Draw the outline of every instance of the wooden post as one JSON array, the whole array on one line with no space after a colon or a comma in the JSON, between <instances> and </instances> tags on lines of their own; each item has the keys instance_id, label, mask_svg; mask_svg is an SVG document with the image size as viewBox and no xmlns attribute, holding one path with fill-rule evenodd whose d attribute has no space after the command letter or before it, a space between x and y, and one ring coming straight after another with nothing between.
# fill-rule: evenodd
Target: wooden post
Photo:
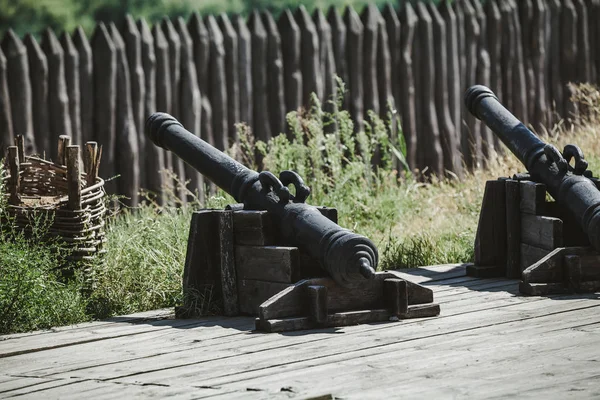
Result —
<instances>
[{"instance_id":1,"label":"wooden post","mask_svg":"<svg viewBox=\"0 0 600 400\"><path fill-rule=\"evenodd\" d=\"M513 77L513 97L514 101L513 108L515 115L527 126L529 123L529 111L527 97L525 63L523 51L521 27L518 16L518 9L514 0L509 0L511 7L512 24L514 28L515 36L515 41L513 44L513 49L511 52L511 56L515 59Z\"/></svg>"},{"instance_id":2,"label":"wooden post","mask_svg":"<svg viewBox=\"0 0 600 400\"><path fill-rule=\"evenodd\" d=\"M46 154L50 155L52 152L50 141L49 119L48 88L48 65L46 56L33 35L27 34L24 39L24 43L27 48L32 95L32 104L33 128L37 151L42 155Z\"/></svg>"},{"instance_id":3,"label":"wooden post","mask_svg":"<svg viewBox=\"0 0 600 400\"><path fill-rule=\"evenodd\" d=\"M384 284L383 286L386 305L392 315L401 318L408 314L408 286L406 280L389 278L384 280Z\"/></svg>"},{"instance_id":4,"label":"wooden post","mask_svg":"<svg viewBox=\"0 0 600 400\"><path fill-rule=\"evenodd\" d=\"M141 47L142 63L144 71L145 84L144 97L144 116L149 115L157 109L156 88L156 57L153 37L149 27L144 19L140 19L137 24L140 33ZM164 151L149 140L145 140L143 149L144 157L140 158L144 161L144 165L140 167L145 169L145 181L141 183L141 187L145 188L149 193L151 199L161 206L165 204L163 189L164 185L164 176L162 172L165 168Z\"/></svg>"},{"instance_id":5,"label":"wooden post","mask_svg":"<svg viewBox=\"0 0 600 400\"><path fill-rule=\"evenodd\" d=\"M98 176L98 146L97 142L90 141L85 144L85 148L83 154L84 167L84 171L86 174L86 183L87 187L94 185Z\"/></svg>"},{"instance_id":6,"label":"wooden post","mask_svg":"<svg viewBox=\"0 0 600 400\"><path fill-rule=\"evenodd\" d=\"M8 166L11 178L9 182L9 204L14 205L20 204L20 161L18 155L18 146L8 146L8 152L7 156L8 160Z\"/></svg>"},{"instance_id":7,"label":"wooden post","mask_svg":"<svg viewBox=\"0 0 600 400\"><path fill-rule=\"evenodd\" d=\"M331 28L332 44L332 48L334 59L336 75L340 77L344 84L348 85L349 81L346 50L347 42L347 30L343 20L336 7L333 4L329 9L327 16L327 19ZM346 94L343 101L342 106L344 109L348 109L348 95Z\"/></svg>"},{"instance_id":8,"label":"wooden post","mask_svg":"<svg viewBox=\"0 0 600 400\"><path fill-rule=\"evenodd\" d=\"M363 25L356 11L352 7L347 6L344 13L344 19L347 34L346 41L346 64L348 68L348 81L346 82L349 94L348 107L355 126L355 133L363 130L364 117L363 88Z\"/></svg>"},{"instance_id":9,"label":"wooden post","mask_svg":"<svg viewBox=\"0 0 600 400\"><path fill-rule=\"evenodd\" d=\"M419 51L420 57L418 67L417 67L420 72L420 84L417 90L421 97L421 111L419 128L422 130L418 132L419 137L419 141L427 145L419 146L420 161L419 166L422 172L427 167L429 174L434 174L438 176L443 176L444 172L443 161L443 154L440 142L440 133L437 118L437 113L435 105L435 89L434 85L435 77L435 64L433 30L433 22L425 3L417 3L417 13L419 17L418 29L420 40L420 46Z\"/></svg>"},{"instance_id":10,"label":"wooden post","mask_svg":"<svg viewBox=\"0 0 600 400\"><path fill-rule=\"evenodd\" d=\"M381 16L377 8L373 3L369 3L364 9L361 16L363 27L363 105L365 112L372 111L378 115L380 111L377 77L377 42L379 23Z\"/></svg>"},{"instance_id":11,"label":"wooden post","mask_svg":"<svg viewBox=\"0 0 600 400\"><path fill-rule=\"evenodd\" d=\"M270 127L272 135L276 136L284 132L285 126L285 117L286 113L285 104L283 76L283 63L281 49L281 38L275 21L269 11L262 12L263 23L267 34L267 49L266 58L268 79L267 84L269 115Z\"/></svg>"},{"instance_id":12,"label":"wooden post","mask_svg":"<svg viewBox=\"0 0 600 400\"><path fill-rule=\"evenodd\" d=\"M554 112L551 121L553 124L557 122L561 116L566 116L565 109L565 99L563 93L564 90L562 80L562 64L561 55L562 51L561 22L562 5L560 0L548 0L548 6L550 14L550 39L549 68L548 72L550 85L548 87L551 93L550 95L552 111Z\"/></svg>"},{"instance_id":13,"label":"wooden post","mask_svg":"<svg viewBox=\"0 0 600 400\"><path fill-rule=\"evenodd\" d=\"M24 135L28 153L36 153L35 143L35 139L33 135L33 129L31 99L31 85L29 77L29 66L27 58L27 50L17 35L10 28L5 34L1 44L2 49L6 58L7 83L11 107L11 115L14 133Z\"/></svg>"},{"instance_id":14,"label":"wooden post","mask_svg":"<svg viewBox=\"0 0 600 400\"><path fill-rule=\"evenodd\" d=\"M335 79L335 63L332 48L332 34L330 26L324 14L319 10L315 10L313 17L315 28L319 37L319 56L320 72L323 84L323 98L321 99L323 111L331 115L335 114L337 107L337 89ZM325 133L332 133L337 131L337 122L334 118L330 118L326 116L323 121Z\"/></svg>"},{"instance_id":15,"label":"wooden post","mask_svg":"<svg viewBox=\"0 0 600 400\"><path fill-rule=\"evenodd\" d=\"M578 76L577 82L591 82L591 65L592 63L590 46L588 12L587 7L583 0L574 0L574 4L576 9L578 23L577 24L577 78ZM594 21L593 24L598 24L598 21Z\"/></svg>"},{"instance_id":16,"label":"wooden post","mask_svg":"<svg viewBox=\"0 0 600 400\"><path fill-rule=\"evenodd\" d=\"M387 29L386 28L385 20L381 18L378 25L377 66L379 104L380 108L379 116L384 121L388 122L388 113L392 113L390 140L396 146L397 144L396 137L396 120L393 114L396 108L394 94L394 85L392 77L392 70L393 66Z\"/></svg>"},{"instance_id":17,"label":"wooden post","mask_svg":"<svg viewBox=\"0 0 600 400\"><path fill-rule=\"evenodd\" d=\"M171 76L169 62L169 45L159 24L155 24L152 29L156 62L155 87L156 104L155 111L168 112L171 110L172 99ZM164 166L165 170L173 171L172 153L162 149L163 153ZM162 179L166 190L173 191L173 180L162 171Z\"/></svg>"},{"instance_id":18,"label":"wooden post","mask_svg":"<svg viewBox=\"0 0 600 400\"><path fill-rule=\"evenodd\" d=\"M417 131L415 85L413 70L413 45L416 26L418 19L410 3L405 3L404 7L401 11L400 16L400 21L402 30L401 57L400 63L402 87L401 95L402 99L400 106L401 121L402 129L407 147L407 161L410 168L413 169L417 167Z\"/></svg>"},{"instance_id":19,"label":"wooden post","mask_svg":"<svg viewBox=\"0 0 600 400\"><path fill-rule=\"evenodd\" d=\"M218 227L220 270L220 276L223 299L223 307L224 315L229 316L236 316L239 312L239 307L237 289L237 281L234 258L233 235L233 211L220 211L218 214Z\"/></svg>"},{"instance_id":20,"label":"wooden post","mask_svg":"<svg viewBox=\"0 0 600 400\"><path fill-rule=\"evenodd\" d=\"M390 86L390 90L393 97L395 106L400 108L401 100L401 87L402 83L400 74L401 46L401 27L397 13L392 4L388 2L385 6L382 14L384 19L384 25L387 35L388 47L388 51L390 59L390 78L391 82ZM381 82L380 84L380 93L381 91Z\"/></svg>"},{"instance_id":21,"label":"wooden post","mask_svg":"<svg viewBox=\"0 0 600 400\"><path fill-rule=\"evenodd\" d=\"M210 39L210 58L208 82L209 83L208 94L212 109L212 114L213 132L215 143L215 147L220 150L225 150L229 148L229 141L228 137L227 88L225 66L225 53L223 36L215 18L209 15L205 20Z\"/></svg>"},{"instance_id":22,"label":"wooden post","mask_svg":"<svg viewBox=\"0 0 600 400\"><path fill-rule=\"evenodd\" d=\"M24 139L23 135L17 135L15 138L15 145L17 146L18 150L18 157L21 163L22 163L26 162L25 157L25 152Z\"/></svg>"},{"instance_id":23,"label":"wooden post","mask_svg":"<svg viewBox=\"0 0 600 400\"><path fill-rule=\"evenodd\" d=\"M239 143L238 133L235 124L239 122L239 82L238 59L239 55L238 48L238 39L237 34L230 21L227 14L223 13L218 16L218 24L223 36L223 44L225 55L224 61L227 98L227 129L228 139L230 146L235 143Z\"/></svg>"},{"instance_id":24,"label":"wooden post","mask_svg":"<svg viewBox=\"0 0 600 400\"><path fill-rule=\"evenodd\" d=\"M48 92L49 112L49 133L50 137L54 137L57 135L63 135L72 136L71 123L71 119L69 111L69 100L65 77L64 51L54 33L50 28L47 28L42 35L42 39L41 46L46 55L48 63L48 76L49 88Z\"/></svg>"},{"instance_id":25,"label":"wooden post","mask_svg":"<svg viewBox=\"0 0 600 400\"><path fill-rule=\"evenodd\" d=\"M547 104L547 70L549 66L547 50L548 46L547 41L547 22L548 18L546 6L544 0L533 0L533 14L531 32L532 64L535 92L532 107L532 121L534 129L541 133L550 128L549 123L549 112Z\"/></svg>"},{"instance_id":26,"label":"wooden post","mask_svg":"<svg viewBox=\"0 0 600 400\"><path fill-rule=\"evenodd\" d=\"M319 73L319 38L314 24L304 5L300 5L295 14L295 18L301 32L301 63L303 82L303 105L307 107L310 103L310 94L315 93L319 99L323 99L323 84L322 77Z\"/></svg>"},{"instance_id":27,"label":"wooden post","mask_svg":"<svg viewBox=\"0 0 600 400\"><path fill-rule=\"evenodd\" d=\"M268 108L267 85L267 75L266 62L268 41L267 34L259 13L256 11L250 15L248 22L248 26L252 34L252 74L253 96L253 129L255 137L263 141L268 141L272 136L269 120Z\"/></svg>"},{"instance_id":28,"label":"wooden post","mask_svg":"<svg viewBox=\"0 0 600 400\"><path fill-rule=\"evenodd\" d=\"M316 285L310 285L306 287L309 307L308 314L310 320L318 326L323 325L327 322L328 314L328 290L326 286Z\"/></svg>"},{"instance_id":29,"label":"wooden post","mask_svg":"<svg viewBox=\"0 0 600 400\"><path fill-rule=\"evenodd\" d=\"M515 32L511 22L511 10L509 2L502 0L496 0L501 14L502 35L501 42L501 55L502 87L501 91L503 98L503 102L508 110L513 110L513 88L512 84L514 59L512 51Z\"/></svg>"},{"instance_id":30,"label":"wooden post","mask_svg":"<svg viewBox=\"0 0 600 400\"><path fill-rule=\"evenodd\" d=\"M11 109L7 77L7 62L1 47L0 49L0 156L4 157L5 148L13 143L13 129Z\"/></svg>"},{"instance_id":31,"label":"wooden post","mask_svg":"<svg viewBox=\"0 0 600 400\"><path fill-rule=\"evenodd\" d=\"M286 111L297 111L302 103L302 73L300 68L301 60L301 33L298 25L295 20L291 12L288 8L281 15L278 22L278 27L281 37L281 48L283 64L284 80L285 106Z\"/></svg>"},{"instance_id":32,"label":"wooden post","mask_svg":"<svg viewBox=\"0 0 600 400\"><path fill-rule=\"evenodd\" d=\"M448 68L447 45L446 43L448 31L444 20L437 8L433 3L429 3L429 11L431 16L433 28L433 38L434 42L439 44L434 53L435 59L435 80L434 85L436 89L435 102L438 121L438 125L440 130L440 139L443 155L444 169L455 174L459 179L463 176L462 169L462 160L460 154L460 149L452 119L449 106L450 100L449 98L450 94L448 86Z\"/></svg>"},{"instance_id":33,"label":"wooden post","mask_svg":"<svg viewBox=\"0 0 600 400\"><path fill-rule=\"evenodd\" d=\"M519 181L509 179L505 181L506 209L506 277L516 279L521 277L520 257L521 251L521 211L520 206L521 200L520 189L521 185Z\"/></svg>"},{"instance_id":34,"label":"wooden post","mask_svg":"<svg viewBox=\"0 0 600 400\"><path fill-rule=\"evenodd\" d=\"M105 159L100 168L100 175L105 179L113 178L115 174L115 168L116 162L115 153L116 133L115 129L116 119L115 115L116 107L116 81L117 77L116 54L113 42L104 24L100 22L96 27L91 42L93 53L94 87L94 139L103 146ZM113 180L105 183L105 188L108 193L115 193L116 185Z\"/></svg>"},{"instance_id":35,"label":"wooden post","mask_svg":"<svg viewBox=\"0 0 600 400\"><path fill-rule=\"evenodd\" d=\"M185 105L180 109L181 117L180 122L191 132L200 137L201 111L201 96L197 81L197 74L194 63L192 41L183 17L179 17L175 24L181 43L181 97L180 104ZM188 164L185 164L185 175L189 182L189 188L200 202L204 203L204 181L202 175Z\"/></svg>"},{"instance_id":36,"label":"wooden post","mask_svg":"<svg viewBox=\"0 0 600 400\"><path fill-rule=\"evenodd\" d=\"M114 150L116 153L117 163L119 168L117 172L121 175L118 180L118 193L125 196L124 203L129 206L136 207L138 203L138 198L140 186L139 175L139 149L131 105L129 68L125 52L125 45L121 36L114 23L111 23L110 27L115 50L117 57L117 82L116 147Z\"/></svg>"},{"instance_id":37,"label":"wooden post","mask_svg":"<svg viewBox=\"0 0 600 400\"><path fill-rule=\"evenodd\" d=\"M466 57L465 74L465 80L463 86L463 90L477 83L477 74L478 46L481 32L476 13L469 0L466 0L461 3L464 14L465 28L465 45L464 49ZM479 127L476 118L463 108L465 124L462 128L462 135L461 144L466 166L470 171L482 166L482 153L481 149L482 143L480 132L476 132L476 127Z\"/></svg>"},{"instance_id":38,"label":"wooden post","mask_svg":"<svg viewBox=\"0 0 600 400\"><path fill-rule=\"evenodd\" d=\"M209 34L203 21L198 12L194 12L191 16L188 25L188 30L192 39L194 51L194 59L197 75L197 79L200 90L203 96L208 94L208 71L210 56L210 45Z\"/></svg>"},{"instance_id":39,"label":"wooden post","mask_svg":"<svg viewBox=\"0 0 600 400\"><path fill-rule=\"evenodd\" d=\"M253 93L252 70L252 36L243 17L238 15L233 21L238 39L238 48L239 52L238 65L239 102L239 122L245 123L252 128L253 124ZM281 49L284 51L285 46Z\"/></svg>"},{"instance_id":40,"label":"wooden post","mask_svg":"<svg viewBox=\"0 0 600 400\"><path fill-rule=\"evenodd\" d=\"M81 200L80 167L79 161L80 153L80 147L77 145L67 147L67 174L68 198L68 210L81 210L82 206Z\"/></svg>"},{"instance_id":41,"label":"wooden post","mask_svg":"<svg viewBox=\"0 0 600 400\"><path fill-rule=\"evenodd\" d=\"M576 10L572 0L564 0L562 4L561 21L561 67L563 87L563 94L565 101L565 115L562 116L569 121L577 116L578 111L575 103L570 100L574 92L573 88L569 85L569 82L576 82L578 69L577 64L578 45L577 40L577 28L578 20Z\"/></svg>"},{"instance_id":42,"label":"wooden post","mask_svg":"<svg viewBox=\"0 0 600 400\"><path fill-rule=\"evenodd\" d=\"M525 88L527 105L527 109L532 122L536 122L533 119L533 113L536 89L536 85L533 66L533 29L533 4L532 0L519 0L516 4L518 17L521 30L520 41L523 53L523 65L525 76Z\"/></svg>"},{"instance_id":43,"label":"wooden post","mask_svg":"<svg viewBox=\"0 0 600 400\"><path fill-rule=\"evenodd\" d=\"M68 101L68 106L70 121L72 136L75 143L82 143L81 127L80 120L80 99L79 66L79 55L70 36L67 32L63 32L60 39L64 55L64 69L66 86Z\"/></svg>"},{"instance_id":44,"label":"wooden post","mask_svg":"<svg viewBox=\"0 0 600 400\"><path fill-rule=\"evenodd\" d=\"M502 33L503 29L502 22L502 17L496 1L492 0L485 3L485 12L487 20L486 27L487 25L487 46L490 59L490 88L495 92L499 99L504 99L502 81ZM497 135L493 135L493 140L494 148L497 154L504 154L504 147Z\"/></svg>"},{"instance_id":45,"label":"wooden post","mask_svg":"<svg viewBox=\"0 0 600 400\"><path fill-rule=\"evenodd\" d=\"M59 138L57 149L57 159L56 163L59 165L65 166L66 164L67 159L66 148L71 145L71 139L69 136L65 135L60 135Z\"/></svg>"},{"instance_id":46,"label":"wooden post","mask_svg":"<svg viewBox=\"0 0 600 400\"><path fill-rule=\"evenodd\" d=\"M91 48L87 38L81 26L78 26L73 34L73 43L77 50L79 59L79 83L80 87L79 91L80 95L80 118L81 136L82 144L93 139L94 105L93 101L94 95L93 57Z\"/></svg>"}]
</instances>

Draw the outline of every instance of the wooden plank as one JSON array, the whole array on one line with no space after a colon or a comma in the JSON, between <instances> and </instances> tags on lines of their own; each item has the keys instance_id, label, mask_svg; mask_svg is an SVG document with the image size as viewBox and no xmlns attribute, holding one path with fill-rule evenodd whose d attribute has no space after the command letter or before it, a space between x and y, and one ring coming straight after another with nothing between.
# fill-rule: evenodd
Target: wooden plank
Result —
<instances>
[{"instance_id":1,"label":"wooden plank","mask_svg":"<svg viewBox=\"0 0 600 400\"><path fill-rule=\"evenodd\" d=\"M521 183L515 180L505 180L506 206L506 276L510 278L519 278L523 269L520 262L522 260L521 249L521 212L520 208L521 200Z\"/></svg>"},{"instance_id":2,"label":"wooden plank","mask_svg":"<svg viewBox=\"0 0 600 400\"><path fill-rule=\"evenodd\" d=\"M256 246L273 245L275 241L274 225L270 217L266 211L235 211L233 216L234 220L234 238L236 244L241 245L252 245Z\"/></svg>"},{"instance_id":3,"label":"wooden plank","mask_svg":"<svg viewBox=\"0 0 600 400\"><path fill-rule=\"evenodd\" d=\"M299 250L295 247L261 246L235 246L235 262L238 279L249 279L285 283L292 283L296 281L299 274Z\"/></svg>"},{"instance_id":4,"label":"wooden plank","mask_svg":"<svg viewBox=\"0 0 600 400\"><path fill-rule=\"evenodd\" d=\"M241 313L253 315L257 315L259 311L259 306L267 300L278 293L287 288L290 284L276 282L242 278L238 275L237 288L238 292L239 310Z\"/></svg>"},{"instance_id":5,"label":"wooden plank","mask_svg":"<svg viewBox=\"0 0 600 400\"><path fill-rule=\"evenodd\" d=\"M384 281L384 289L385 301L388 309L389 309L392 316L400 317L408 313L408 291L406 281L399 279L391 278Z\"/></svg>"},{"instance_id":6,"label":"wooden plank","mask_svg":"<svg viewBox=\"0 0 600 400\"><path fill-rule=\"evenodd\" d=\"M549 250L553 250L563 245L562 228L562 220L556 218L526 214L521 214L521 241L523 243Z\"/></svg>"},{"instance_id":7,"label":"wooden plank","mask_svg":"<svg viewBox=\"0 0 600 400\"><path fill-rule=\"evenodd\" d=\"M533 215L542 215L546 213L545 203L546 193L546 188L544 184L527 181L520 181L520 206L521 212Z\"/></svg>"},{"instance_id":8,"label":"wooden plank","mask_svg":"<svg viewBox=\"0 0 600 400\"><path fill-rule=\"evenodd\" d=\"M544 283L563 282L563 257L566 255L594 255L597 253L592 248L586 247L570 247L568 248L558 248L549 253L548 255L529 267L524 272L523 270L522 280L527 283Z\"/></svg>"},{"instance_id":9,"label":"wooden plank","mask_svg":"<svg viewBox=\"0 0 600 400\"><path fill-rule=\"evenodd\" d=\"M222 294L223 308L224 315L229 316L233 316L239 314L239 309L236 272L234 258L233 219L233 211L221 211L217 213L218 223L218 235L219 251L220 281Z\"/></svg>"},{"instance_id":10,"label":"wooden plank","mask_svg":"<svg viewBox=\"0 0 600 400\"><path fill-rule=\"evenodd\" d=\"M317 326L324 326L328 319L328 307L327 286L310 285L306 287L307 302L309 303L308 310L308 320Z\"/></svg>"},{"instance_id":11,"label":"wooden plank","mask_svg":"<svg viewBox=\"0 0 600 400\"><path fill-rule=\"evenodd\" d=\"M505 182L500 180L486 182L475 242L475 264L482 266L493 266L504 267L506 264L506 241L507 237L506 228L506 205Z\"/></svg>"},{"instance_id":12,"label":"wooden plank","mask_svg":"<svg viewBox=\"0 0 600 400\"><path fill-rule=\"evenodd\" d=\"M533 246L523 243L521 243L519 253L520 251L519 276L520 277L522 271L533 265L546 256L552 251L550 250Z\"/></svg>"}]
</instances>

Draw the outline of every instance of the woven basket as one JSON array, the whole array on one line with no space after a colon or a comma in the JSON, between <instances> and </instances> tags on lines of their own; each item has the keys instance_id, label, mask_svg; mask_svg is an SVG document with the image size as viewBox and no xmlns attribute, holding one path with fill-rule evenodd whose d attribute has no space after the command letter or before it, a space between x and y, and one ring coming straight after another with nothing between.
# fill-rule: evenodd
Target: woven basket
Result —
<instances>
[{"instance_id":1,"label":"woven basket","mask_svg":"<svg viewBox=\"0 0 600 400\"><path fill-rule=\"evenodd\" d=\"M56 239L69 249L67 261L89 261L104 253L103 246L105 242L105 201L104 180L98 177L90 180L85 172L80 174L79 184L81 189L81 208L73 210L69 203L69 183L67 179L67 167L33 156L22 156L23 162L17 162L19 173L19 181L15 190L15 178L9 175L6 180L6 196L8 201L7 214L14 227L26 233L31 233L36 221L42 220L48 239L52 240ZM99 158L93 157L96 164L92 170L96 172ZM10 195L18 192L18 195Z\"/></svg>"}]
</instances>

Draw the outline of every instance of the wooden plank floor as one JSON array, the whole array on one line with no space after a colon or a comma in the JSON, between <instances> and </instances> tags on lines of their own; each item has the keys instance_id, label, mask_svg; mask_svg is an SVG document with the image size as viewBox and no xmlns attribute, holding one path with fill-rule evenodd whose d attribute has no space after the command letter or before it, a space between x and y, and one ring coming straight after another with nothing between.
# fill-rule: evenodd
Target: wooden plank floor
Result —
<instances>
[{"instance_id":1,"label":"wooden plank floor","mask_svg":"<svg viewBox=\"0 0 600 400\"><path fill-rule=\"evenodd\" d=\"M125 398L132 397L281 399L342 398L346 399L387 398L600 398L600 303L598 294L542 297L518 296L517 281L504 279L478 279L466 277L462 266L450 265L404 271L410 279L434 289L434 300L441 305L442 315L433 318L280 334L253 333L253 319L244 317L229 318L219 317L189 320L173 320L169 309L47 331L0 337L0 398Z\"/></svg>"}]
</instances>

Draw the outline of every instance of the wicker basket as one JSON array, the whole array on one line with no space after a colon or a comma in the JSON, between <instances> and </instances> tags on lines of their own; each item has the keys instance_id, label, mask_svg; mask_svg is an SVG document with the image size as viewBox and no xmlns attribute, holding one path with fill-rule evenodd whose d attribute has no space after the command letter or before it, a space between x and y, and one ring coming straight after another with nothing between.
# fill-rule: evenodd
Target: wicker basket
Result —
<instances>
[{"instance_id":1,"label":"wicker basket","mask_svg":"<svg viewBox=\"0 0 600 400\"><path fill-rule=\"evenodd\" d=\"M15 228L30 234L35 221L47 221L46 227L48 239L57 239L69 248L67 261L90 261L104 252L105 235L104 231L106 210L105 201L104 181L97 174L101 153L95 142L87 142L83 155L85 172L80 174L79 146L68 146L70 138L60 136L58 161L54 163L34 156L24 156L21 138L17 138L17 146L9 146L7 161L9 173L6 188L8 218Z\"/></svg>"}]
</instances>

